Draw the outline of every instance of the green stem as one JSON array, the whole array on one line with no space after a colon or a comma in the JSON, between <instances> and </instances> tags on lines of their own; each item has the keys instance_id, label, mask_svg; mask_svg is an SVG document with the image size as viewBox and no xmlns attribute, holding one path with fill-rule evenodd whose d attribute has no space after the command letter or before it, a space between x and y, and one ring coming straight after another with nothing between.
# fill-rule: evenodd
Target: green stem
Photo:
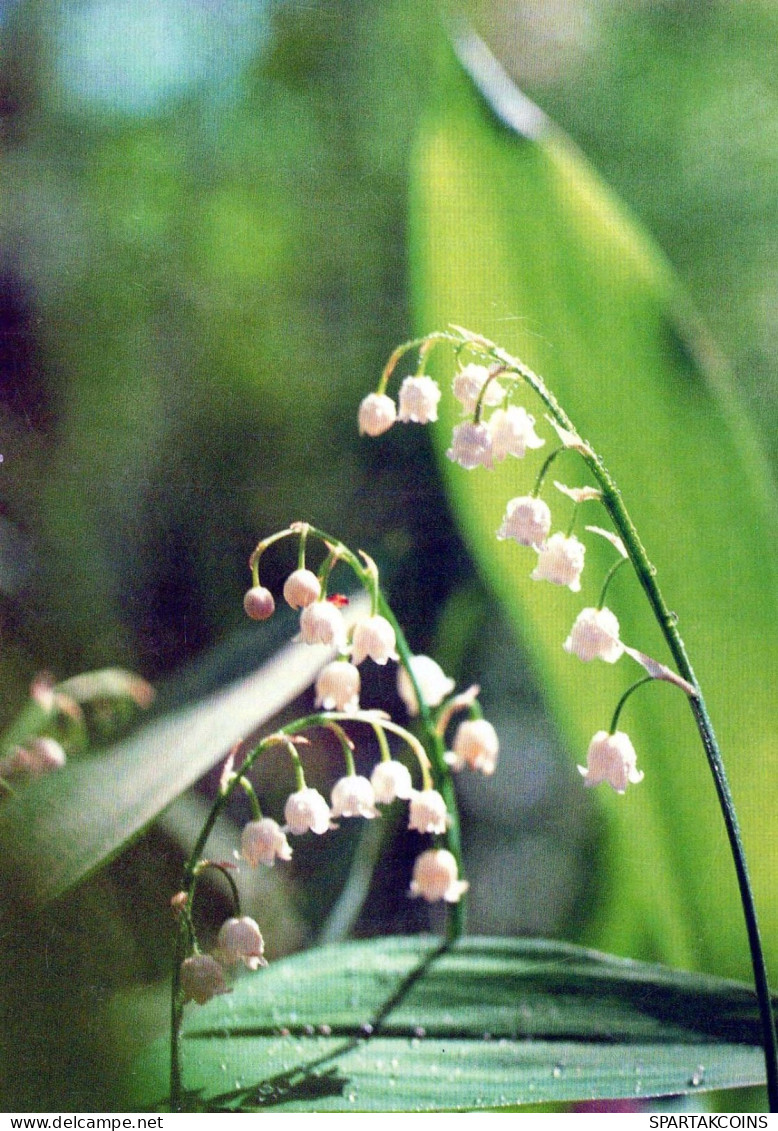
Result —
<instances>
[{"instance_id":1,"label":"green stem","mask_svg":"<svg viewBox=\"0 0 778 1131\"><path fill-rule=\"evenodd\" d=\"M738 821L720 750L706 706L682 639L657 583L655 567L651 563L625 506L621 494L599 456L586 443L576 446L595 476L603 493L603 502L624 544L681 676L695 688L697 694L688 698L712 775L733 858L746 927L762 1026L768 1097L771 1112L778 1112L778 1043L765 962L754 898ZM563 428L577 436L577 429L539 376L517 359L485 339L472 335L476 348L518 373L543 401L552 416Z\"/></svg>"},{"instance_id":2,"label":"green stem","mask_svg":"<svg viewBox=\"0 0 778 1131\"><path fill-rule=\"evenodd\" d=\"M621 557L610 567L603 582L596 608L600 611L604 606L607 592L612 580L619 569L622 566L630 559Z\"/></svg>"},{"instance_id":3,"label":"green stem","mask_svg":"<svg viewBox=\"0 0 778 1131\"><path fill-rule=\"evenodd\" d=\"M609 732L610 736L616 732L620 715L629 697L640 687L648 683L654 683L654 676L648 675L639 680L626 690L619 700L613 714Z\"/></svg>"}]
</instances>

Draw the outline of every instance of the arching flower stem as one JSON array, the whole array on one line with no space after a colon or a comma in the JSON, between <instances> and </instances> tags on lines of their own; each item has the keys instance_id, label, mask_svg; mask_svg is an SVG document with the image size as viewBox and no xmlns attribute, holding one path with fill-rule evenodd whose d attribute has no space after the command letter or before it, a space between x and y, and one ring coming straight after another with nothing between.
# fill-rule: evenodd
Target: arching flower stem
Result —
<instances>
[{"instance_id":1,"label":"arching flower stem","mask_svg":"<svg viewBox=\"0 0 778 1131\"><path fill-rule=\"evenodd\" d=\"M620 557L610 568L605 576L596 607L599 611L604 607L608 589L615 575L621 566L631 559Z\"/></svg>"},{"instance_id":2,"label":"arching flower stem","mask_svg":"<svg viewBox=\"0 0 778 1131\"><path fill-rule=\"evenodd\" d=\"M620 715L627 701L634 692L640 687L646 684L655 682L655 677L648 675L637 681L626 690L619 700L613 714L611 724L608 733L612 735L616 732Z\"/></svg>"}]
</instances>

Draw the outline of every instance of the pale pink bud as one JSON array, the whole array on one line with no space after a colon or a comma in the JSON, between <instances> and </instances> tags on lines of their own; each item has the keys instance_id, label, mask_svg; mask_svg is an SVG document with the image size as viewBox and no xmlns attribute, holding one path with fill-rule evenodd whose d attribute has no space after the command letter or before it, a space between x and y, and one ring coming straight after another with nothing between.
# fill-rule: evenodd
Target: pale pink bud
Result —
<instances>
[{"instance_id":1,"label":"pale pink bud","mask_svg":"<svg viewBox=\"0 0 778 1131\"><path fill-rule=\"evenodd\" d=\"M446 454L449 459L467 470L471 470L482 465L488 469L493 469L492 448L492 439L487 425L483 423L476 423L472 421L467 421L454 427L452 439L452 446L447 450Z\"/></svg>"},{"instance_id":2,"label":"pale pink bud","mask_svg":"<svg viewBox=\"0 0 778 1131\"><path fill-rule=\"evenodd\" d=\"M397 660L395 631L390 622L380 615L375 615L358 622L354 629L352 641L352 662L357 665L369 657L380 665L386 664L389 659Z\"/></svg>"},{"instance_id":3,"label":"pale pink bud","mask_svg":"<svg viewBox=\"0 0 778 1131\"><path fill-rule=\"evenodd\" d=\"M409 376L403 381L399 394L399 407L398 420L405 422L413 422L423 424L436 421L438 417L437 406L442 394L436 382L428 376Z\"/></svg>"},{"instance_id":4,"label":"pale pink bud","mask_svg":"<svg viewBox=\"0 0 778 1131\"><path fill-rule=\"evenodd\" d=\"M321 594L321 585L319 579L312 571L305 569L297 569L287 578L283 588L283 594L286 601L294 610L306 607L319 599Z\"/></svg>"},{"instance_id":5,"label":"pale pink bud","mask_svg":"<svg viewBox=\"0 0 778 1131\"><path fill-rule=\"evenodd\" d=\"M437 834L445 832L450 822L444 799L438 791L431 789L420 791L414 791L410 797L408 829L414 831Z\"/></svg>"},{"instance_id":6,"label":"pale pink bud","mask_svg":"<svg viewBox=\"0 0 778 1131\"><path fill-rule=\"evenodd\" d=\"M373 818L379 815L375 807L375 797L372 785L368 779L360 775L352 774L339 779L335 784L331 793L332 817L356 817Z\"/></svg>"},{"instance_id":7,"label":"pale pink bud","mask_svg":"<svg viewBox=\"0 0 778 1131\"><path fill-rule=\"evenodd\" d=\"M363 399L360 405L358 415L359 435L367 434L372 437L377 437L390 429L395 422L397 415L397 410L394 402L391 398L384 394L371 393Z\"/></svg>"},{"instance_id":8,"label":"pale pink bud","mask_svg":"<svg viewBox=\"0 0 778 1131\"><path fill-rule=\"evenodd\" d=\"M447 676L435 660L425 655L417 655L410 658L410 665L414 676L420 688L422 695L428 706L436 708L455 687L455 681ZM410 715L415 716L419 714L419 706L414 688L405 667L401 666L398 670L397 689Z\"/></svg>"},{"instance_id":9,"label":"pale pink bud","mask_svg":"<svg viewBox=\"0 0 778 1131\"><path fill-rule=\"evenodd\" d=\"M486 719L469 719L460 723L455 733L453 743L453 758L447 759L455 770L466 766L473 770L479 771L489 776L495 771L499 750L499 740L493 726Z\"/></svg>"},{"instance_id":10,"label":"pale pink bud","mask_svg":"<svg viewBox=\"0 0 778 1131\"><path fill-rule=\"evenodd\" d=\"M284 816L288 831L295 835L301 835L310 831L320 836L333 827L330 820L330 809L324 797L316 790L312 788L304 788L289 796L285 805Z\"/></svg>"},{"instance_id":11,"label":"pale pink bud","mask_svg":"<svg viewBox=\"0 0 778 1131\"><path fill-rule=\"evenodd\" d=\"M273 613L275 609L275 603L271 591L261 586L255 586L246 592L243 602L244 610L251 619L262 621L268 619Z\"/></svg>"},{"instance_id":12,"label":"pale pink bud","mask_svg":"<svg viewBox=\"0 0 778 1131\"><path fill-rule=\"evenodd\" d=\"M464 367L454 378L452 385L454 396L459 400L463 407L463 414L468 415L475 411L480 393L489 376L489 368L475 363L471 363ZM488 384L482 403L485 407L494 407L500 404L505 395L505 390L495 378Z\"/></svg>"},{"instance_id":13,"label":"pale pink bud","mask_svg":"<svg viewBox=\"0 0 778 1131\"><path fill-rule=\"evenodd\" d=\"M341 612L335 605L327 601L316 601L302 609L300 620L300 636L304 643L312 645L320 643L331 646L340 651L345 650L347 633L345 621Z\"/></svg>"},{"instance_id":14,"label":"pale pink bud","mask_svg":"<svg viewBox=\"0 0 778 1131\"><path fill-rule=\"evenodd\" d=\"M551 527L551 513L547 504L541 499L530 496L516 497L508 502L502 524L496 535L499 540L512 539L525 546L541 547L545 542Z\"/></svg>"},{"instance_id":15,"label":"pale pink bud","mask_svg":"<svg viewBox=\"0 0 778 1131\"><path fill-rule=\"evenodd\" d=\"M534 580L547 580L555 585L566 586L576 593L581 589L580 576L584 566L585 547L575 536L567 537L561 533L555 533L539 551L538 565L531 575Z\"/></svg>"},{"instance_id":16,"label":"pale pink bud","mask_svg":"<svg viewBox=\"0 0 778 1131\"><path fill-rule=\"evenodd\" d=\"M545 441L537 435L534 428L535 420L523 407L511 405L507 409L497 408L489 419L488 426L492 441L492 453L495 461L502 461L509 455L522 459L528 449L536 449L544 445Z\"/></svg>"},{"instance_id":17,"label":"pale pink bud","mask_svg":"<svg viewBox=\"0 0 778 1131\"><path fill-rule=\"evenodd\" d=\"M591 740L587 753L587 767L577 766L584 779L586 786L594 786L607 781L617 793L624 794L628 783L636 784L643 780L644 774L636 769L636 753L630 739L626 733L618 731L612 734L599 730Z\"/></svg>"},{"instance_id":18,"label":"pale pink bud","mask_svg":"<svg viewBox=\"0 0 778 1131\"><path fill-rule=\"evenodd\" d=\"M388 760L377 763L372 772L370 781L373 787L376 803L389 804L398 798L405 800L409 799L413 793L413 788L411 774L405 765L395 760Z\"/></svg>"},{"instance_id":19,"label":"pale pink bud","mask_svg":"<svg viewBox=\"0 0 778 1131\"><path fill-rule=\"evenodd\" d=\"M218 995L230 993L222 967L212 956L197 954L184 960L180 969L180 983L185 1002L192 1001L202 1005Z\"/></svg>"},{"instance_id":20,"label":"pale pink bud","mask_svg":"<svg viewBox=\"0 0 778 1131\"><path fill-rule=\"evenodd\" d=\"M320 672L315 684L315 705L327 711L334 710L345 712L353 712L359 710L359 697L361 682L359 670L355 665L349 662L336 660L326 665Z\"/></svg>"},{"instance_id":21,"label":"pale pink bud","mask_svg":"<svg viewBox=\"0 0 778 1131\"><path fill-rule=\"evenodd\" d=\"M62 768L66 762L66 754L59 742L49 737L39 737L29 741L26 745L17 747L0 765L0 772L8 776L20 775L18 776L38 777Z\"/></svg>"},{"instance_id":22,"label":"pale pink bud","mask_svg":"<svg viewBox=\"0 0 778 1131\"><path fill-rule=\"evenodd\" d=\"M260 863L267 866L273 866L276 859L287 861L292 858L292 851L285 834L276 821L270 818L262 818L246 824L241 834L241 857L252 867L256 867Z\"/></svg>"},{"instance_id":23,"label":"pale pink bud","mask_svg":"<svg viewBox=\"0 0 778 1131\"><path fill-rule=\"evenodd\" d=\"M452 853L445 849L432 849L424 852L416 859L413 869L413 876L410 886L410 896L421 897L430 902L444 900L451 903L458 902L470 885L466 882L458 879L458 868L456 860Z\"/></svg>"},{"instance_id":24,"label":"pale pink bud","mask_svg":"<svg viewBox=\"0 0 778 1131\"><path fill-rule=\"evenodd\" d=\"M624 647L619 639L619 622L615 615L607 608L585 608L579 613L567 639L563 645L564 650L575 655L583 661L588 662L598 658L613 664L623 655Z\"/></svg>"},{"instance_id":25,"label":"pale pink bud","mask_svg":"<svg viewBox=\"0 0 778 1131\"><path fill-rule=\"evenodd\" d=\"M266 966L267 962L264 958L264 942L258 924L250 917L244 916L240 918L230 918L221 926L217 939L216 952L223 963L229 966L243 962L249 969L254 970L261 966Z\"/></svg>"}]
</instances>

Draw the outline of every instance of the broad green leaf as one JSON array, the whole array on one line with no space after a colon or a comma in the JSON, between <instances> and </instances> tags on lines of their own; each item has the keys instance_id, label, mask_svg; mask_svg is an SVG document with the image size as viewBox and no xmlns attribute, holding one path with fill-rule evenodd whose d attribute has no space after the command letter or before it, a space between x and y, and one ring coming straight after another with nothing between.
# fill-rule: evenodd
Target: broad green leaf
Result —
<instances>
[{"instance_id":1,"label":"broad green leaf","mask_svg":"<svg viewBox=\"0 0 778 1131\"><path fill-rule=\"evenodd\" d=\"M190 707L157 720L94 759L70 763L63 770L32 783L4 804L0 813L0 857L3 861L4 896L29 905L58 898L118 853L122 847L155 819L169 804L218 762L234 745L252 734L311 684L328 653L324 648L289 645L254 673ZM363 606L360 600L352 601L350 615L356 615Z\"/></svg>"},{"instance_id":2,"label":"broad green leaf","mask_svg":"<svg viewBox=\"0 0 778 1131\"><path fill-rule=\"evenodd\" d=\"M188 1006L182 1045L184 1084L193 1106L215 1109L297 1111L433 1111L597 1098L654 1096L750 1084L762 1080L763 1066L753 994L738 983L615 958L562 943L470 937L449 948L427 937L381 939L315 949L238 980L233 993L201 1007ZM136 1061L124 1098L130 1111L164 1105L167 1096L168 1044L158 1040Z\"/></svg>"},{"instance_id":3,"label":"broad green leaf","mask_svg":"<svg viewBox=\"0 0 778 1131\"><path fill-rule=\"evenodd\" d=\"M471 39L468 54L484 95L450 54L442 61L439 99L429 112L418 142L412 194L412 262L419 333L457 322L498 342L543 375L583 435L599 451L620 486L683 633L720 738L744 833L768 952L778 959L778 907L774 879L774 814L778 806L778 776L773 771L778 702L767 686L778 661L775 494L749 430L669 268L567 138L519 95L494 61ZM632 697L619 725L632 736L646 780L619 798L602 785L596 793L610 833L599 867L601 897L586 938L610 949L745 976L750 970L734 873L705 759L683 694L667 685L654 685ZM569 745L572 777L595 731L608 727L618 695L643 672L630 660L584 665L561 647L580 608L594 604L615 551L602 539L582 533L585 523L605 524L604 514L591 502L576 530L588 544L581 595L529 579L536 558L531 550L494 538L509 498L528 493L554 437L542 418L543 407L526 392L515 398L537 416L548 446L524 460L469 472L441 459L459 522L479 567L523 637L545 686L548 705ZM666 663L669 656L634 577L622 569L608 596L626 642ZM555 463L544 493L560 529L568 524L571 504L553 489L553 478L574 486L588 481L578 457L568 452ZM447 393L435 437L442 455L461 407Z\"/></svg>"}]
</instances>

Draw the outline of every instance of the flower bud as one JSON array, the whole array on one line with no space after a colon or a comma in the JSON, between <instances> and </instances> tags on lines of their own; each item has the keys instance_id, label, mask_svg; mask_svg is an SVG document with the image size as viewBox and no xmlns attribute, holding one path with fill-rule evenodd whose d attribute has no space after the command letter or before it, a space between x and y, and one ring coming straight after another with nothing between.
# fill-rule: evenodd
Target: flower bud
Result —
<instances>
[{"instance_id":1,"label":"flower bud","mask_svg":"<svg viewBox=\"0 0 778 1131\"><path fill-rule=\"evenodd\" d=\"M316 790L312 788L304 788L289 796L285 805L284 816L288 831L295 835L302 835L309 830L320 836L333 827L330 820L330 810L324 797Z\"/></svg>"},{"instance_id":2,"label":"flower bud","mask_svg":"<svg viewBox=\"0 0 778 1131\"><path fill-rule=\"evenodd\" d=\"M456 682L447 676L435 660L425 655L417 655L410 658L410 665L423 697L429 707L437 707L454 688ZM405 667L398 668L397 689L411 717L419 714L419 706L414 688Z\"/></svg>"},{"instance_id":3,"label":"flower bud","mask_svg":"<svg viewBox=\"0 0 778 1131\"><path fill-rule=\"evenodd\" d=\"M547 504L541 499L530 496L516 497L508 502L502 524L496 535L499 540L512 539L525 546L542 547L548 536L551 526L551 513Z\"/></svg>"},{"instance_id":4,"label":"flower bud","mask_svg":"<svg viewBox=\"0 0 778 1131\"><path fill-rule=\"evenodd\" d=\"M331 646L340 651L345 650L347 633L345 621L341 612L335 605L327 601L316 601L302 609L300 620L301 638L306 644L323 644Z\"/></svg>"},{"instance_id":5,"label":"flower bud","mask_svg":"<svg viewBox=\"0 0 778 1131\"><path fill-rule=\"evenodd\" d=\"M618 731L612 734L599 730L591 740L587 753L587 767L577 766L584 779L586 786L594 786L604 781L609 783L617 793L624 794L628 783L636 784L643 780L644 774L636 769L636 753L630 739L626 733Z\"/></svg>"},{"instance_id":6,"label":"flower bud","mask_svg":"<svg viewBox=\"0 0 778 1131\"><path fill-rule=\"evenodd\" d=\"M375 797L372 785L368 779L359 775L351 774L337 781L331 792L332 817L355 817L374 818L379 815L375 807Z\"/></svg>"},{"instance_id":7,"label":"flower bud","mask_svg":"<svg viewBox=\"0 0 778 1131\"><path fill-rule=\"evenodd\" d=\"M509 454L519 459L525 456L527 449L536 449L544 445L545 441L537 435L534 428L535 420L522 406L510 405L507 409L497 408L488 420L488 427L492 440L492 453L495 461L503 461Z\"/></svg>"},{"instance_id":8,"label":"flower bud","mask_svg":"<svg viewBox=\"0 0 778 1131\"><path fill-rule=\"evenodd\" d=\"M458 769L464 766L488 775L492 774L496 767L499 749L499 740L493 726L486 719L468 719L459 724L454 736L453 745L453 758L450 763L454 769Z\"/></svg>"},{"instance_id":9,"label":"flower bud","mask_svg":"<svg viewBox=\"0 0 778 1131\"><path fill-rule=\"evenodd\" d=\"M315 705L328 711L333 710L345 712L353 712L359 710L359 697L361 682L359 669L351 662L335 660L323 667L317 678L315 688Z\"/></svg>"},{"instance_id":10,"label":"flower bud","mask_svg":"<svg viewBox=\"0 0 778 1131\"><path fill-rule=\"evenodd\" d=\"M184 960L180 969L180 984L183 992L184 1002L193 1001L202 1005L218 995L229 993L222 967L212 956L197 954Z\"/></svg>"},{"instance_id":11,"label":"flower bud","mask_svg":"<svg viewBox=\"0 0 778 1131\"><path fill-rule=\"evenodd\" d=\"M66 754L59 742L52 738L45 736L29 740L24 746L17 747L0 765L0 773L10 777L38 777L62 768L66 762Z\"/></svg>"},{"instance_id":12,"label":"flower bud","mask_svg":"<svg viewBox=\"0 0 778 1131\"><path fill-rule=\"evenodd\" d=\"M283 588L283 594L286 601L294 610L306 607L319 599L321 594L321 585L317 576L312 571L305 569L297 569L287 578Z\"/></svg>"},{"instance_id":13,"label":"flower bud","mask_svg":"<svg viewBox=\"0 0 778 1131\"><path fill-rule=\"evenodd\" d=\"M561 533L555 533L539 551L538 565L531 575L534 580L547 580L554 584L567 587L575 593L581 590L580 576L584 566L585 547L575 536L567 537Z\"/></svg>"},{"instance_id":14,"label":"flower bud","mask_svg":"<svg viewBox=\"0 0 778 1131\"><path fill-rule=\"evenodd\" d=\"M266 866L273 866L276 859L288 861L292 856L292 851L285 834L276 821L270 818L262 818L245 824L241 837L241 856L252 868L261 863Z\"/></svg>"},{"instance_id":15,"label":"flower bud","mask_svg":"<svg viewBox=\"0 0 778 1131\"><path fill-rule=\"evenodd\" d=\"M420 896L429 902L444 900L451 903L458 902L469 886L467 882L458 880L458 868L456 860L452 853L444 849L432 849L422 853L415 861L413 869L413 876L410 886L410 895L415 898Z\"/></svg>"},{"instance_id":16,"label":"flower bud","mask_svg":"<svg viewBox=\"0 0 778 1131\"><path fill-rule=\"evenodd\" d=\"M385 665L389 659L397 660L395 631L390 622L380 615L375 615L357 623L354 630L352 641L352 662L357 665L369 656L379 665Z\"/></svg>"},{"instance_id":17,"label":"flower bud","mask_svg":"<svg viewBox=\"0 0 778 1131\"><path fill-rule=\"evenodd\" d=\"M475 411L480 393L489 376L489 368L475 363L471 363L464 367L453 379L452 388L455 397L463 405L463 414L468 415ZM496 379L489 382L482 404L487 407L494 407L500 404L505 396L505 390Z\"/></svg>"},{"instance_id":18,"label":"flower bud","mask_svg":"<svg viewBox=\"0 0 778 1131\"><path fill-rule=\"evenodd\" d=\"M257 923L252 918L245 916L240 918L230 918L223 924L218 933L216 951L223 963L229 966L243 962L250 970L255 970L260 966L267 966L264 956L264 941Z\"/></svg>"},{"instance_id":19,"label":"flower bud","mask_svg":"<svg viewBox=\"0 0 778 1131\"><path fill-rule=\"evenodd\" d=\"M359 408L358 417L359 435L367 434L372 437L377 437L390 429L395 422L397 415L396 405L391 398L383 394L371 393L363 399Z\"/></svg>"},{"instance_id":20,"label":"flower bud","mask_svg":"<svg viewBox=\"0 0 778 1131\"><path fill-rule=\"evenodd\" d=\"M446 452L448 459L457 463L466 470L471 470L481 465L493 470L492 443L492 438L487 425L483 423L476 423L472 421L467 421L454 427L452 439L452 446Z\"/></svg>"},{"instance_id":21,"label":"flower bud","mask_svg":"<svg viewBox=\"0 0 778 1131\"><path fill-rule=\"evenodd\" d=\"M436 421L438 417L437 407L441 396L440 388L434 380L427 376L409 376L403 381L399 394L399 409L398 420L405 422L413 422L423 424Z\"/></svg>"},{"instance_id":22,"label":"flower bud","mask_svg":"<svg viewBox=\"0 0 778 1131\"><path fill-rule=\"evenodd\" d=\"M272 594L268 589L261 586L255 586L245 593L243 602L244 610L251 619L262 621L270 618L275 610L275 603Z\"/></svg>"},{"instance_id":23,"label":"flower bud","mask_svg":"<svg viewBox=\"0 0 778 1131\"><path fill-rule=\"evenodd\" d=\"M585 608L579 614L563 647L565 651L574 654L584 662L588 662L598 658L613 664L623 655L624 647L619 639L619 622L615 615L607 608Z\"/></svg>"},{"instance_id":24,"label":"flower bud","mask_svg":"<svg viewBox=\"0 0 778 1131\"><path fill-rule=\"evenodd\" d=\"M370 781L373 788L376 802L383 804L389 804L397 798L405 800L409 799L414 792L410 773L406 766L398 761L392 760L378 762L372 772Z\"/></svg>"},{"instance_id":25,"label":"flower bud","mask_svg":"<svg viewBox=\"0 0 778 1131\"><path fill-rule=\"evenodd\" d=\"M445 832L450 822L445 802L441 794L433 789L414 791L410 799L408 829L423 833L441 834Z\"/></svg>"}]
</instances>

